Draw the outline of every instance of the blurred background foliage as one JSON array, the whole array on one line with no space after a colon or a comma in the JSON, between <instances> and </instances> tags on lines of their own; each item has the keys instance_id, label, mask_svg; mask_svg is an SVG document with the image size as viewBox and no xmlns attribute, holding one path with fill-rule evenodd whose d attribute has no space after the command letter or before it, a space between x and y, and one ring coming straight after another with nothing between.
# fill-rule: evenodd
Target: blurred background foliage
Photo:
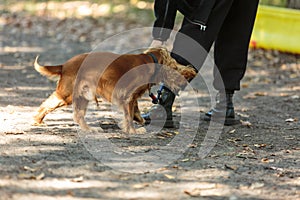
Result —
<instances>
[{"instance_id":1,"label":"blurred background foliage","mask_svg":"<svg viewBox=\"0 0 300 200\"><path fill-rule=\"evenodd\" d=\"M142 25L151 25L154 19L153 12L153 4L154 0L84 0L0 0L0 15L4 13L17 13L19 14L24 13L35 16L52 17L60 19L71 18L82 18L105 19L110 18L126 20L128 23L137 22ZM289 8L300 9L300 0L260 0L260 5L269 5ZM176 24L181 21L183 15L179 15L176 19Z\"/></svg>"},{"instance_id":2,"label":"blurred background foliage","mask_svg":"<svg viewBox=\"0 0 300 200\"><path fill-rule=\"evenodd\" d=\"M298 0L260 0L260 4L267 5L283 7L294 8L299 8L300 4L300 1ZM148 3L152 3L155 1L153 0L107 0L89 0L88 2L100 4L107 3L114 5L123 4L133 5L142 4L145 2ZM47 2L71 2L76 0L73 0L2 0L3 3L0 3L1 4L7 4L7 5L18 2L36 3ZM78 1L85 1L83 0L77 0Z\"/></svg>"},{"instance_id":3,"label":"blurred background foliage","mask_svg":"<svg viewBox=\"0 0 300 200\"><path fill-rule=\"evenodd\" d=\"M126 19L128 21L135 20L133 21L138 21L143 24L144 21L148 22L153 20L153 0L0 0L0 14L5 12L12 13L25 13L34 15L39 16L44 16L60 18L87 18L85 17L97 18L101 17L103 18L110 17Z\"/></svg>"},{"instance_id":4,"label":"blurred background foliage","mask_svg":"<svg viewBox=\"0 0 300 200\"><path fill-rule=\"evenodd\" d=\"M74 19L78 18L83 19L88 19L96 21L102 21L106 24L110 19L110 21L114 20L114 25L117 25L119 21L128 24L134 24L134 26L152 26L154 20L153 7L154 0L0 0L0 25L11 21L17 21L12 19L14 16L19 19L20 23L24 23L21 19L30 16L32 19L37 18L46 19L49 21L55 19L57 20ZM300 0L260 0L260 5L268 5L289 8L300 9ZM182 20L183 16L179 13L175 23L177 26Z\"/></svg>"},{"instance_id":5,"label":"blurred background foliage","mask_svg":"<svg viewBox=\"0 0 300 200\"><path fill-rule=\"evenodd\" d=\"M6 28L12 35L19 33L34 34L40 36L54 37L60 41L68 40L84 42L88 41L95 43L104 39L112 35L129 29L141 27L152 27L154 19L153 5L154 0L0 0L0 32L6 24ZM265 5L289 8L300 9L300 0L260 0L260 5ZM176 20L174 30L179 29L183 17L179 12Z\"/></svg>"},{"instance_id":6,"label":"blurred background foliage","mask_svg":"<svg viewBox=\"0 0 300 200\"><path fill-rule=\"evenodd\" d=\"M260 4L265 5L276 6L289 8L300 9L300 0L260 0Z\"/></svg>"},{"instance_id":7,"label":"blurred background foliage","mask_svg":"<svg viewBox=\"0 0 300 200\"><path fill-rule=\"evenodd\" d=\"M51 12L51 16L53 13L57 16L54 17L81 17L79 16L88 17L105 17L109 16L120 17L122 18L125 17L130 20L131 18L136 19L142 22L144 20L153 20L153 4L154 0L86 0L0 0L0 12L2 13L6 11L15 12L28 12L35 15L48 14ZM260 0L260 4L290 8L300 9L300 0Z\"/></svg>"},{"instance_id":8,"label":"blurred background foliage","mask_svg":"<svg viewBox=\"0 0 300 200\"><path fill-rule=\"evenodd\" d=\"M1 10L7 9L12 6L17 6L14 4L18 4L23 10L29 11L33 11L37 9L42 7L41 4L46 5L58 3L67 3L75 5L75 4L79 5L81 3L88 3L92 5L106 5L106 11L112 13L125 11L129 12L133 12L133 14L139 14L138 11L141 10L152 10L154 0L88 0L90 1L84 0L0 0L0 6ZM260 5L266 5L282 7L300 9L300 0L260 0ZM101 6L102 10L104 10L105 6ZM52 6L47 6L50 7Z\"/></svg>"}]
</instances>

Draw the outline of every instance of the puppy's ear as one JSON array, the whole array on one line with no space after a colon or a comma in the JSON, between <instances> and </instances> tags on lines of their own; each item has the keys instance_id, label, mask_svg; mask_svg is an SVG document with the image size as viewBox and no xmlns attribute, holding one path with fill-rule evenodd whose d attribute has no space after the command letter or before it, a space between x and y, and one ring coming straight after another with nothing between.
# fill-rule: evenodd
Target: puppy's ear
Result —
<instances>
[{"instance_id":1,"label":"puppy's ear","mask_svg":"<svg viewBox=\"0 0 300 200\"><path fill-rule=\"evenodd\" d=\"M178 70L180 74L184 76L187 81L188 79L188 81L193 79L196 75L197 73L195 69L190 65L184 66L186 65L182 65L178 63L177 64L177 70Z\"/></svg>"},{"instance_id":2,"label":"puppy's ear","mask_svg":"<svg viewBox=\"0 0 300 200\"><path fill-rule=\"evenodd\" d=\"M183 67L181 71L181 73L185 78L186 79L189 81L193 79L196 75L197 74L196 70L191 66L190 65Z\"/></svg>"},{"instance_id":3,"label":"puppy's ear","mask_svg":"<svg viewBox=\"0 0 300 200\"><path fill-rule=\"evenodd\" d=\"M177 93L180 91L181 87L182 86L186 85L186 81L187 82L184 76L178 71L173 69L168 66L162 66L160 72L163 81L172 92Z\"/></svg>"}]
</instances>

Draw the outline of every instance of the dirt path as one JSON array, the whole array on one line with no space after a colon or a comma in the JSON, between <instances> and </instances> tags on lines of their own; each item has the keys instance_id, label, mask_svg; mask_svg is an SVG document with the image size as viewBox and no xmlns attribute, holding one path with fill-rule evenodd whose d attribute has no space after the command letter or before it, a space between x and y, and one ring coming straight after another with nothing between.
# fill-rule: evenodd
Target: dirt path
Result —
<instances>
[{"instance_id":1,"label":"dirt path","mask_svg":"<svg viewBox=\"0 0 300 200\"><path fill-rule=\"evenodd\" d=\"M39 32L35 34L31 29L23 29L26 24L17 24L16 20L8 14L1 15L0 57L0 175L0 199L109 199L278 199L300 199L300 150L299 146L300 118L300 71L299 56L268 51L254 50L250 52L249 67L243 82L243 89L235 95L236 111L243 120L242 124L224 128L220 137L208 155L202 160L198 155L210 124L200 121L197 133L185 151L171 163L150 171L145 170L141 173L124 172L125 167L139 165L120 159L115 168L107 164L108 158L98 159L89 149L87 140L83 140L77 127L72 120L72 108L64 108L56 111L48 116L45 121L47 125L39 127L31 126L31 118L40 104L55 89L55 82L49 81L33 70L32 63L37 54L41 54L41 61L53 64L62 62L76 54L92 50L91 41L82 38L80 43L64 38L71 32L51 32L49 26L55 26L55 22L49 23L48 29L36 19L35 24L37 30L47 29L46 33ZM130 158L126 153L131 152L132 156L161 149L178 135L188 135L190 131L194 131L193 127L189 127L180 132L176 129L165 130L147 135L127 135L120 132L113 117L117 114L110 111L109 105L103 102L100 109L108 111L104 116L92 107L90 118L100 120L107 136L111 142L121 148L121 152L114 152L114 154ZM198 91L200 108L203 113L210 107L209 97ZM66 28L69 21L57 21L58 30ZM158 162L164 163L164 155L160 155ZM144 106L150 106L148 99L144 99ZM122 31L112 25L112 31ZM176 118L180 116L178 108Z\"/></svg>"}]
</instances>

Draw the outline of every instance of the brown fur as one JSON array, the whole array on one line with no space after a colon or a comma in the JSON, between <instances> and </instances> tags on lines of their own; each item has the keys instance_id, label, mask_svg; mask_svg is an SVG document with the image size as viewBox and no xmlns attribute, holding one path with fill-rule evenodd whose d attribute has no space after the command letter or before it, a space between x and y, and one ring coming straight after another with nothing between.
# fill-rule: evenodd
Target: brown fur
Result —
<instances>
[{"instance_id":1,"label":"brown fur","mask_svg":"<svg viewBox=\"0 0 300 200\"><path fill-rule=\"evenodd\" d=\"M37 124L41 123L46 115L57 108L66 105L74 104L74 119L80 126L83 130L88 130L89 128L84 119L87 106L89 101L95 99L96 95L99 95L108 101L119 106L124 111L123 129L125 132L136 133L136 131L133 127L133 119L143 125L144 120L140 115L138 107L137 99L141 97L154 83L158 83L162 79L166 80L165 84L173 90L178 90L186 83L186 79L192 79L196 74L195 70L189 67L179 65L175 60L171 58L168 52L164 49L150 49L148 52L140 54L127 54L121 55L105 52L99 52L88 54L82 54L75 56L62 65L52 66L40 66L36 60L34 64L36 70L47 77L58 77L59 79L56 90L50 97L43 102L34 118ZM146 54L150 52L155 55L162 66L155 69L152 58ZM174 70L178 71L180 74L174 73ZM184 77L182 79L181 73Z\"/></svg>"}]
</instances>

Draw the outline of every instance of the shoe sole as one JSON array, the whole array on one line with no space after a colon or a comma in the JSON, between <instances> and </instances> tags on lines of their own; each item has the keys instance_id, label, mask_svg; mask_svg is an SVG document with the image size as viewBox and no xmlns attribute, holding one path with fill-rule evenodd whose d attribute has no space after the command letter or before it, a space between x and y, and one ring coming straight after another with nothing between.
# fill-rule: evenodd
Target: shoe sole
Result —
<instances>
[{"instance_id":1,"label":"shoe sole","mask_svg":"<svg viewBox=\"0 0 300 200\"><path fill-rule=\"evenodd\" d=\"M229 126L236 125L240 123L240 121L234 118L226 118L225 121L223 117L218 118L216 117L212 120L215 122L224 122L224 123L225 126ZM210 117L206 115L203 117L202 118L203 120L208 122L211 121L211 117Z\"/></svg>"},{"instance_id":2,"label":"shoe sole","mask_svg":"<svg viewBox=\"0 0 300 200\"><path fill-rule=\"evenodd\" d=\"M155 126L162 126L162 123L165 121L157 120L146 120L145 123L145 125L149 125L150 123ZM175 128L175 124L174 126L175 122L172 120L167 120L163 126L163 128Z\"/></svg>"}]
</instances>

